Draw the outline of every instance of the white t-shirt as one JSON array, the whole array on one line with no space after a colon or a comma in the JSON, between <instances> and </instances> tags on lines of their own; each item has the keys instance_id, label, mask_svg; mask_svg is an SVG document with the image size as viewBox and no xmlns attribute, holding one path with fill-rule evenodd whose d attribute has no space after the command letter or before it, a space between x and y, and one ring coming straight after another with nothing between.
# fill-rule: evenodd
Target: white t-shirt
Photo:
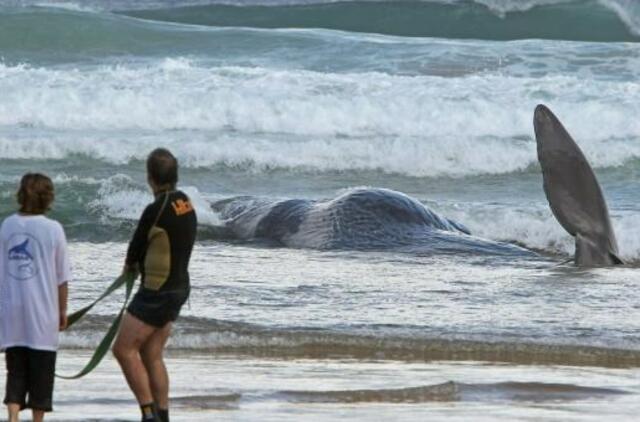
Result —
<instances>
[{"instance_id":1,"label":"white t-shirt","mask_svg":"<svg viewBox=\"0 0 640 422\"><path fill-rule=\"evenodd\" d=\"M55 351L58 346L59 315L58 286L70 280L70 266L68 258L66 239L63 228L58 222L41 215L26 216L15 214L5 219L0 228L0 350L15 346L29 347L33 349Z\"/></svg>"}]
</instances>

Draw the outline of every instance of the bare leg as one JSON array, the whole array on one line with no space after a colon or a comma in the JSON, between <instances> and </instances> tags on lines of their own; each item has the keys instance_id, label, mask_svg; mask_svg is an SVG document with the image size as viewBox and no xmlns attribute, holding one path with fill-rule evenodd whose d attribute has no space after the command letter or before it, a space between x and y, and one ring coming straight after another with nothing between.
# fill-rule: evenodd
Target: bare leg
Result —
<instances>
[{"instance_id":1,"label":"bare leg","mask_svg":"<svg viewBox=\"0 0 640 422\"><path fill-rule=\"evenodd\" d=\"M168 375L165 364L163 360L163 351L171 331L172 323L167 323L164 327L154 332L142 346L141 353L141 358L149 376L150 385L153 398L158 407L162 409L168 409L169 382Z\"/></svg>"},{"instance_id":2,"label":"bare leg","mask_svg":"<svg viewBox=\"0 0 640 422\"><path fill-rule=\"evenodd\" d=\"M151 403L153 399L150 386L149 376L141 358L140 351L143 345L157 329L141 321L130 314L126 313L123 319L121 327L112 350L122 369L126 379L137 400L140 405Z\"/></svg>"},{"instance_id":3,"label":"bare leg","mask_svg":"<svg viewBox=\"0 0 640 422\"><path fill-rule=\"evenodd\" d=\"M44 420L44 416L45 412L41 410L37 410L33 409L32 412L32 416L33 422L41 422Z\"/></svg>"},{"instance_id":4,"label":"bare leg","mask_svg":"<svg viewBox=\"0 0 640 422\"><path fill-rule=\"evenodd\" d=\"M15 403L9 403L7 404L8 416L8 421L11 422L17 422L19 421L19 417L20 405Z\"/></svg>"}]
</instances>

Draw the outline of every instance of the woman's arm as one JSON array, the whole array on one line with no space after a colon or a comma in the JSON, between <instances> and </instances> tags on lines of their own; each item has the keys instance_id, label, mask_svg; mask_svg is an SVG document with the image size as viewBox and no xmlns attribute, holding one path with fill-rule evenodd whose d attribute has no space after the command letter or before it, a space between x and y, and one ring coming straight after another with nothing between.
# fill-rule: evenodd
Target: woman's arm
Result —
<instances>
[{"instance_id":1,"label":"woman's arm","mask_svg":"<svg viewBox=\"0 0 640 422\"><path fill-rule=\"evenodd\" d=\"M68 283L64 282L63 284L58 285L59 310L59 330L62 331L66 329L67 325L67 311L68 289Z\"/></svg>"},{"instance_id":2,"label":"woman's arm","mask_svg":"<svg viewBox=\"0 0 640 422\"><path fill-rule=\"evenodd\" d=\"M68 283L71 279L71 269L68 254L66 236L61 225L59 225L59 233L58 245L56 249L56 280L58 287L59 313L59 330L61 331L67 328L67 313L68 291Z\"/></svg>"}]
</instances>

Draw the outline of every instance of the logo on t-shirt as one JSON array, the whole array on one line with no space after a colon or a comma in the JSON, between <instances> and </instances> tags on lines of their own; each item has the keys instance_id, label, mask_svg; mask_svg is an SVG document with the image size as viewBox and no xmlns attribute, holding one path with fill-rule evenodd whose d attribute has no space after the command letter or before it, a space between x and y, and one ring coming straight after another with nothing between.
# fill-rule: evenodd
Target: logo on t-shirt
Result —
<instances>
[{"instance_id":1,"label":"logo on t-shirt","mask_svg":"<svg viewBox=\"0 0 640 422\"><path fill-rule=\"evenodd\" d=\"M8 271L11 276L19 280L26 280L38 275L38 267L34 255L35 248L39 245L38 241L32 236L27 234L14 234L9 240L9 245L14 245L9 247L8 252Z\"/></svg>"}]
</instances>

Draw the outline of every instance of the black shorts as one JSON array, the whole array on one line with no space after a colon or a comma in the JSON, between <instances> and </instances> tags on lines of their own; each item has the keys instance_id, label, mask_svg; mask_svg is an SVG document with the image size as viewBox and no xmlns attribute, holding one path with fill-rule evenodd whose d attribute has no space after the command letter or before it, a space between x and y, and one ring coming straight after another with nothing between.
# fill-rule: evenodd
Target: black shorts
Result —
<instances>
[{"instance_id":1,"label":"black shorts","mask_svg":"<svg viewBox=\"0 0 640 422\"><path fill-rule=\"evenodd\" d=\"M164 327L168 322L172 322L176 320L182 307L186 301L189 295L189 290L159 292L142 287L137 292L128 306L127 311L136 318L149 325L160 328Z\"/></svg>"},{"instance_id":2,"label":"black shorts","mask_svg":"<svg viewBox=\"0 0 640 422\"><path fill-rule=\"evenodd\" d=\"M19 404L21 409L30 408L47 412L52 410L52 399L54 382L56 358L57 352L37 350L26 347L10 347L5 350L5 354L7 373L6 390L4 404L12 403Z\"/></svg>"}]
</instances>

